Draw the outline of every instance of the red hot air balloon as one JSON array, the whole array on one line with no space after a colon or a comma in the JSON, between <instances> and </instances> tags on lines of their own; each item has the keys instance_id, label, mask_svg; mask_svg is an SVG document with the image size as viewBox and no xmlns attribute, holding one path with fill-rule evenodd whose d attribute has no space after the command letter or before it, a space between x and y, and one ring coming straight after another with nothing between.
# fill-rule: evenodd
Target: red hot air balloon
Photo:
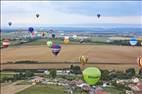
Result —
<instances>
[{"instance_id":1,"label":"red hot air balloon","mask_svg":"<svg viewBox=\"0 0 142 94\"><path fill-rule=\"evenodd\" d=\"M51 48L52 48L52 52L56 57L58 55L61 49L61 46L58 44L53 44Z\"/></svg>"},{"instance_id":2,"label":"red hot air balloon","mask_svg":"<svg viewBox=\"0 0 142 94\"><path fill-rule=\"evenodd\" d=\"M7 48L10 44L10 43L9 39L4 39L2 44L4 48Z\"/></svg>"}]
</instances>

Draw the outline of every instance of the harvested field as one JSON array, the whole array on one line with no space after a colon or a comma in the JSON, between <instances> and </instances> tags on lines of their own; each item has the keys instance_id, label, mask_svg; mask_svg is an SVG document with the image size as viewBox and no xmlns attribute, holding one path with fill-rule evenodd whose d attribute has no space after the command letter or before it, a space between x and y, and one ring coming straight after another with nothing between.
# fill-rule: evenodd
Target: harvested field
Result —
<instances>
[{"instance_id":1,"label":"harvested field","mask_svg":"<svg viewBox=\"0 0 142 94\"><path fill-rule=\"evenodd\" d=\"M88 56L89 58L88 65L86 66L98 66L99 68L99 65L103 67L103 65L111 66L110 65L116 66L116 64L118 68L118 64L124 67L129 67L129 66L137 68L136 60L138 56L142 55L142 47L138 47L122 46L101 45L97 46L98 45L62 45L62 49L58 56L53 56L52 52L51 54L51 49L46 46L42 45L40 47L40 45L38 46L27 46L11 47L6 49L2 49L1 52L1 57L2 69L7 69L9 68L14 69L28 68L26 69L45 68L61 68L68 67L72 64L67 62L79 62L79 56L84 55ZM26 64L21 65L13 64L6 64L7 62L24 61L26 60L43 62L47 62L47 64ZM55 64L48 64L48 62L55 62ZM62 62L62 64L61 64L57 62Z\"/></svg>"}]
</instances>

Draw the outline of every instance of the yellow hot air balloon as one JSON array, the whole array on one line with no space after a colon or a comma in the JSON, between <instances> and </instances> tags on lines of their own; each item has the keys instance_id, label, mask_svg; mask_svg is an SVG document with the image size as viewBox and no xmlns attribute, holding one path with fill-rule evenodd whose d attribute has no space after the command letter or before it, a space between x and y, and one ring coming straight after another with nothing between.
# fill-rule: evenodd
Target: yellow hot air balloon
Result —
<instances>
[{"instance_id":1,"label":"yellow hot air balloon","mask_svg":"<svg viewBox=\"0 0 142 94\"><path fill-rule=\"evenodd\" d=\"M137 62L141 69L142 67L142 56L141 56L137 58Z\"/></svg>"},{"instance_id":2,"label":"yellow hot air balloon","mask_svg":"<svg viewBox=\"0 0 142 94\"><path fill-rule=\"evenodd\" d=\"M88 57L86 56L81 56L79 59L82 67L86 66L85 65L88 61Z\"/></svg>"},{"instance_id":3,"label":"yellow hot air balloon","mask_svg":"<svg viewBox=\"0 0 142 94\"><path fill-rule=\"evenodd\" d=\"M64 38L64 44L68 44L70 41L69 42L69 38L70 37L66 36Z\"/></svg>"}]
</instances>

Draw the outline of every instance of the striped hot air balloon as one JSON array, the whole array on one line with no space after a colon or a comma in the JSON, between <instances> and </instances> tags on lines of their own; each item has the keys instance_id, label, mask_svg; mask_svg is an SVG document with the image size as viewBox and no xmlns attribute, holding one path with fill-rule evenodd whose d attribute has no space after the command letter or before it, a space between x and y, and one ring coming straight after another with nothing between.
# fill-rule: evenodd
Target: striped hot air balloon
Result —
<instances>
[{"instance_id":1,"label":"striped hot air balloon","mask_svg":"<svg viewBox=\"0 0 142 94\"><path fill-rule=\"evenodd\" d=\"M82 69L88 61L88 57L86 56L82 56L79 58L81 65Z\"/></svg>"},{"instance_id":2,"label":"striped hot air balloon","mask_svg":"<svg viewBox=\"0 0 142 94\"><path fill-rule=\"evenodd\" d=\"M142 56L141 56L137 58L137 62L141 69L142 67Z\"/></svg>"}]
</instances>

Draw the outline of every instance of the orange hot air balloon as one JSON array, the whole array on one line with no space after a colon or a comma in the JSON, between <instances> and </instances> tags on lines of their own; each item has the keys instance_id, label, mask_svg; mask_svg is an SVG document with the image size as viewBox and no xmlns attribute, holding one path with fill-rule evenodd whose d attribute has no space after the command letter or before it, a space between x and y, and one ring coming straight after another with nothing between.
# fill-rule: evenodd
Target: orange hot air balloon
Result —
<instances>
[{"instance_id":1,"label":"orange hot air balloon","mask_svg":"<svg viewBox=\"0 0 142 94\"><path fill-rule=\"evenodd\" d=\"M137 62L141 69L142 67L142 56L141 56L137 58Z\"/></svg>"}]
</instances>

